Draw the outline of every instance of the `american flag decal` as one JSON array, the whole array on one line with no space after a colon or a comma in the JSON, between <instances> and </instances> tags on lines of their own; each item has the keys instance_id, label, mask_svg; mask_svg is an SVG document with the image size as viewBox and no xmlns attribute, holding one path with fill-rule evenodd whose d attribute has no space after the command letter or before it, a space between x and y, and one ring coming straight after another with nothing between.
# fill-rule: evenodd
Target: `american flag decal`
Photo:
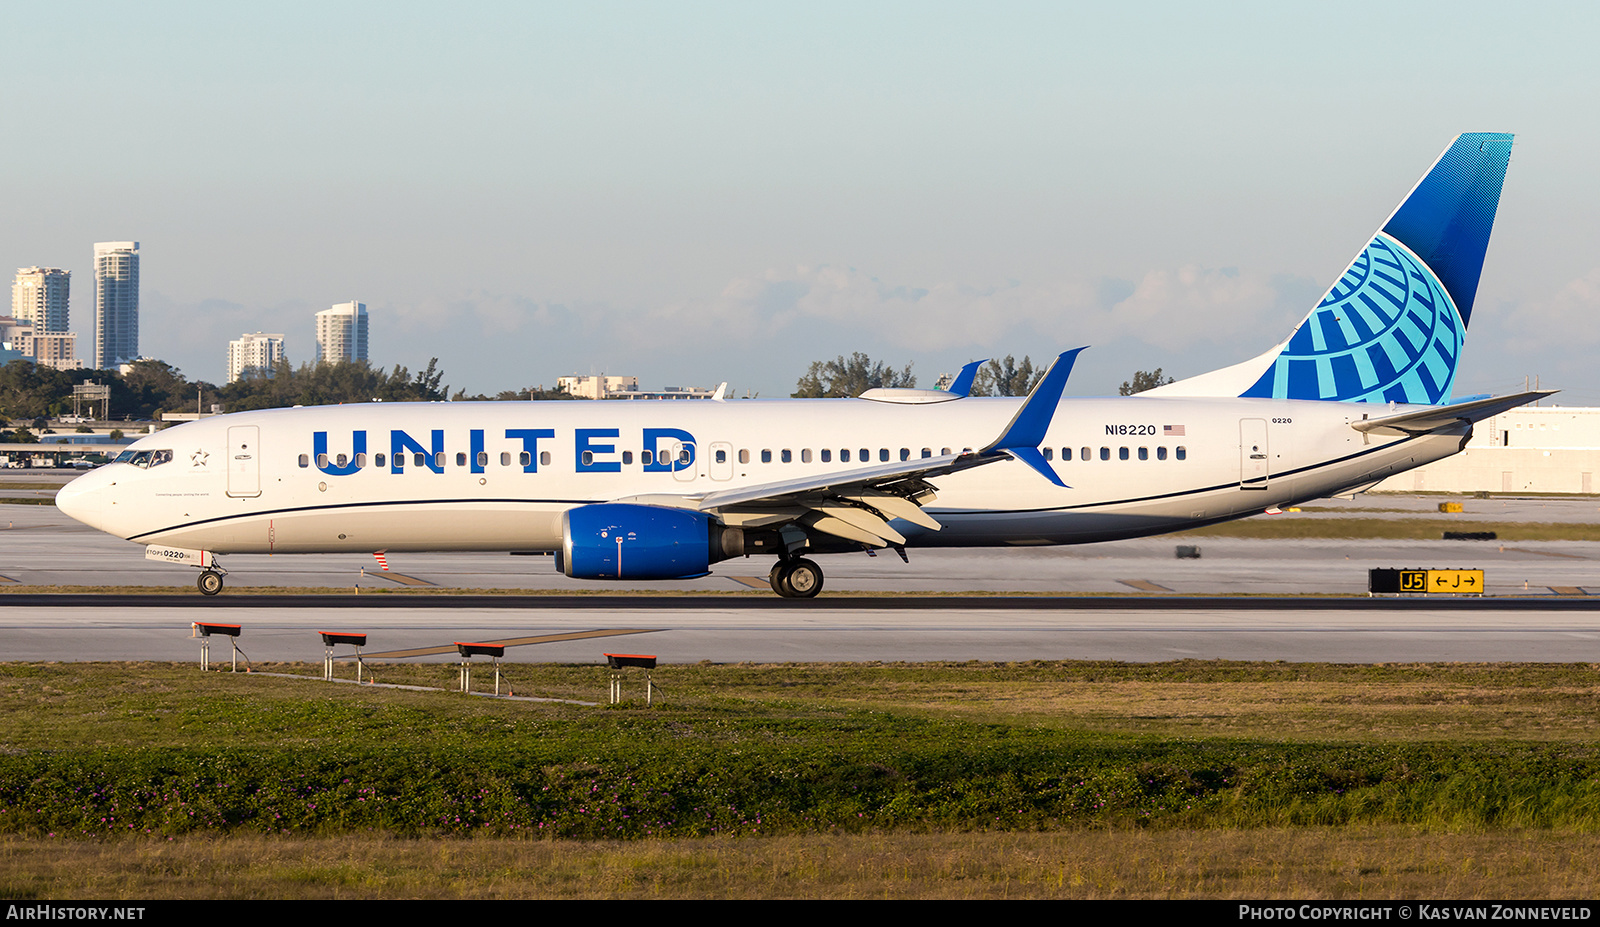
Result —
<instances>
[{"instance_id":1,"label":"american flag decal","mask_svg":"<svg viewBox=\"0 0 1600 927\"><path fill-rule=\"evenodd\" d=\"M1163 436L1171 437L1174 436L1185 436L1185 425L1163 425Z\"/></svg>"},{"instance_id":2,"label":"american flag decal","mask_svg":"<svg viewBox=\"0 0 1600 927\"><path fill-rule=\"evenodd\" d=\"M384 550L378 552L374 552L374 556L383 571L388 571L389 569Z\"/></svg>"}]
</instances>

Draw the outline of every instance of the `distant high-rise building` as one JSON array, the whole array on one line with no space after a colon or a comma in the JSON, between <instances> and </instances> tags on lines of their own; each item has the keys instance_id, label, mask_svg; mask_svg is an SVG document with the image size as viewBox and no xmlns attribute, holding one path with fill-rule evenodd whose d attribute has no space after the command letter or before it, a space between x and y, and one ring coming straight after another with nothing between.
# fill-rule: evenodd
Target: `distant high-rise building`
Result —
<instances>
[{"instance_id":1,"label":"distant high-rise building","mask_svg":"<svg viewBox=\"0 0 1600 927\"><path fill-rule=\"evenodd\" d=\"M32 336L35 327L31 321L18 319L10 316L0 316L0 343L19 342Z\"/></svg>"},{"instance_id":2,"label":"distant high-rise building","mask_svg":"<svg viewBox=\"0 0 1600 927\"><path fill-rule=\"evenodd\" d=\"M354 301L335 305L316 314L317 358L319 362L333 363L368 360L368 318L365 304Z\"/></svg>"},{"instance_id":3,"label":"distant high-rise building","mask_svg":"<svg viewBox=\"0 0 1600 927\"><path fill-rule=\"evenodd\" d=\"M95 293L96 299L94 365L98 369L112 368L138 358L139 243L131 241L95 243Z\"/></svg>"},{"instance_id":4,"label":"distant high-rise building","mask_svg":"<svg viewBox=\"0 0 1600 927\"><path fill-rule=\"evenodd\" d=\"M76 353L76 334L69 332L34 333L28 340L28 352L37 365L63 370L74 370L82 368Z\"/></svg>"},{"instance_id":5,"label":"distant high-rise building","mask_svg":"<svg viewBox=\"0 0 1600 927\"><path fill-rule=\"evenodd\" d=\"M0 364L16 359L28 359L39 365L64 370L75 370L81 367L76 354L76 334L69 332L39 332L33 322L0 315Z\"/></svg>"},{"instance_id":6,"label":"distant high-rise building","mask_svg":"<svg viewBox=\"0 0 1600 927\"><path fill-rule=\"evenodd\" d=\"M33 323L36 333L56 333L69 331L70 271L34 266L18 269L13 286L12 316L19 320Z\"/></svg>"},{"instance_id":7,"label":"distant high-rise building","mask_svg":"<svg viewBox=\"0 0 1600 927\"><path fill-rule=\"evenodd\" d=\"M280 333L247 333L237 340L230 342L228 360L228 383L238 380L245 371L253 369L261 370L267 378L273 377L277 364L284 359L283 342L284 336Z\"/></svg>"}]
</instances>

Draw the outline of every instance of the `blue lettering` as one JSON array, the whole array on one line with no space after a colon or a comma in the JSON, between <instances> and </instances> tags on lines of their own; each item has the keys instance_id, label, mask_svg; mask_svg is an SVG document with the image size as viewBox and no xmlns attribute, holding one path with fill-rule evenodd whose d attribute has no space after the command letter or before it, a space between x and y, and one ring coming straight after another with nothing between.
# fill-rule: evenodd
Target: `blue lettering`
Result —
<instances>
[{"instance_id":1,"label":"blue lettering","mask_svg":"<svg viewBox=\"0 0 1600 927\"><path fill-rule=\"evenodd\" d=\"M352 475L361 469L357 459L366 452L366 431L353 431L353 450L352 457L346 466L338 466L328 458L328 441L327 432L314 432L314 459L319 470L329 475L339 476Z\"/></svg>"},{"instance_id":2,"label":"blue lettering","mask_svg":"<svg viewBox=\"0 0 1600 927\"><path fill-rule=\"evenodd\" d=\"M537 472L539 457L537 443L540 438L554 438L554 429L507 429L506 434L506 439L520 439L523 446L523 452L527 457L527 462L523 467L524 472L529 473Z\"/></svg>"},{"instance_id":3,"label":"blue lettering","mask_svg":"<svg viewBox=\"0 0 1600 927\"><path fill-rule=\"evenodd\" d=\"M425 454L425 466L435 473L443 474L443 465L439 460L444 448L444 431L432 429L431 436L432 449L425 448L407 433L400 430L391 430L391 473L404 473L404 464L401 457L407 451Z\"/></svg>"},{"instance_id":4,"label":"blue lettering","mask_svg":"<svg viewBox=\"0 0 1600 927\"><path fill-rule=\"evenodd\" d=\"M575 463L577 472L582 473L607 472L621 472L621 462L596 460L597 455L615 453L615 446L611 444L592 444L591 438L616 438L619 434L618 429L576 429Z\"/></svg>"},{"instance_id":5,"label":"blue lettering","mask_svg":"<svg viewBox=\"0 0 1600 927\"><path fill-rule=\"evenodd\" d=\"M484 450L484 431L480 429L474 429L469 432L470 442L470 452L469 456L470 472L475 474L484 473L485 469L481 461Z\"/></svg>"},{"instance_id":6,"label":"blue lettering","mask_svg":"<svg viewBox=\"0 0 1600 927\"><path fill-rule=\"evenodd\" d=\"M644 432L644 449L653 456L653 462L642 467L645 472L671 472L675 470L689 469L693 466L695 457L695 440L692 434L680 429L670 428L646 428ZM682 444L682 450L688 453L688 460L677 460L671 452L674 442ZM668 439L665 451L659 448L663 438Z\"/></svg>"}]
</instances>

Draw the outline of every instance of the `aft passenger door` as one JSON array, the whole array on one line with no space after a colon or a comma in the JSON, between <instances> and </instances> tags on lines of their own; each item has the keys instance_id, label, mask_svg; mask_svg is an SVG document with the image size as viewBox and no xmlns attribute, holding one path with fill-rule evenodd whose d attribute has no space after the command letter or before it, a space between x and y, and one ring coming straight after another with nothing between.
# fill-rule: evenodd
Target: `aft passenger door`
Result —
<instances>
[{"instance_id":1,"label":"aft passenger door","mask_svg":"<svg viewBox=\"0 0 1600 927\"><path fill-rule=\"evenodd\" d=\"M1270 472L1267 423L1265 419L1240 419L1240 489L1264 490L1269 487Z\"/></svg>"},{"instance_id":2,"label":"aft passenger door","mask_svg":"<svg viewBox=\"0 0 1600 927\"><path fill-rule=\"evenodd\" d=\"M259 426L232 426L228 428L227 494L231 497L254 497L260 495L259 448Z\"/></svg>"}]
</instances>

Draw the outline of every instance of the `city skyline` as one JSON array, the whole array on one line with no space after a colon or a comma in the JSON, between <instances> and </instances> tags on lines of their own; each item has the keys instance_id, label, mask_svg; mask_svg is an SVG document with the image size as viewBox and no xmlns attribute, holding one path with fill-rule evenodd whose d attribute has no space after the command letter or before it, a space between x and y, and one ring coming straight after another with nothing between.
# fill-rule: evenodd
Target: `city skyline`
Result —
<instances>
[{"instance_id":1,"label":"city skyline","mask_svg":"<svg viewBox=\"0 0 1600 927\"><path fill-rule=\"evenodd\" d=\"M353 292L383 319L382 363L420 368L437 356L454 386L487 393L568 372L630 371L646 383L730 381L740 393L787 394L812 361L860 351L899 367L910 361L923 385L977 357L1045 357L1087 342L1070 393L1108 393L1138 369L1186 375L1253 356L1316 302L1447 142L1461 131L1515 131L1514 168L1488 254L1458 392L1502 392L1532 375L1568 389L1560 401L1600 403L1593 314L1600 309L1600 191L1590 181L1600 66L1587 51L1600 9L1553 2L1519 13L1513 28L1488 4L1350 4L1337 10L1259 5L872 5L486 5L448 11L348 3L320 10L310 35L282 8L232 8L202 18L180 3L116 15L71 5L41 9L38 37L0 60L16 123L33 127L32 142L8 152L9 208L23 220L0 229L0 260L76 270L83 293L82 242L138 233L161 257L142 269L140 350L214 383L226 376L222 346L243 331L277 331ZM102 109L106 85L137 84L139 107ZM88 344L87 312L74 325Z\"/></svg>"}]
</instances>

